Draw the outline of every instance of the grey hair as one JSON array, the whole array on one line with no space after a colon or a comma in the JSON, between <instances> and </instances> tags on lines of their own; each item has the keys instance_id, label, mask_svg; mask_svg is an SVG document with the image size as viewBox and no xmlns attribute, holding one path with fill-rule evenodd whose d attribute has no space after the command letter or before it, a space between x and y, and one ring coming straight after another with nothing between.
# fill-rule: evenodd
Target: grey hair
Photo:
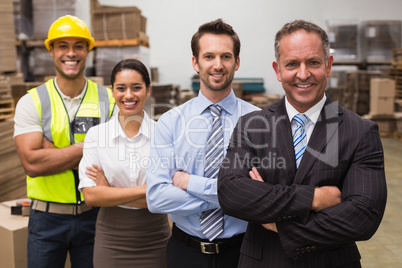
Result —
<instances>
[{"instance_id":1,"label":"grey hair","mask_svg":"<svg viewBox=\"0 0 402 268\"><path fill-rule=\"evenodd\" d=\"M295 20L285 24L277 33L275 37L275 45L274 43L275 51L275 58L279 65L280 51L280 42L283 37L291 34L299 30L304 30L309 33L315 33L319 36L322 41L322 46L325 57L325 61L327 65L330 54L330 46L327 33L320 27L314 23L303 20Z\"/></svg>"}]
</instances>

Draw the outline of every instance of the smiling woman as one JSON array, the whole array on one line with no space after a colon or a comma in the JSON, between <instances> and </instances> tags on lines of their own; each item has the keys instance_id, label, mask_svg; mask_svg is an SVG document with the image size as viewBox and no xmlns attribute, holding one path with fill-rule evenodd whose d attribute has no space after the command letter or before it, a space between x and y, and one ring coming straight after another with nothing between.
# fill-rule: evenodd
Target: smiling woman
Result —
<instances>
[{"instance_id":1,"label":"smiling woman","mask_svg":"<svg viewBox=\"0 0 402 268\"><path fill-rule=\"evenodd\" d=\"M145 178L145 166L141 163L148 158L151 136L154 123L143 109L146 99L150 95L151 87L149 75L145 66L140 61L133 59L128 59L120 62L114 67L111 77L113 96L119 109L119 114L106 123L92 128L88 131L84 146L83 157L79 167L80 177L79 189L83 192L87 205L101 207L97 220L95 239L94 258L94 267L162 267L166 266L165 255L165 247L170 234L170 230L166 215L150 213L147 208Z\"/></svg>"},{"instance_id":2,"label":"smiling woman","mask_svg":"<svg viewBox=\"0 0 402 268\"><path fill-rule=\"evenodd\" d=\"M138 131L140 122L144 115L143 108L145 104L146 98L150 96L152 86L150 84L149 77L147 74L145 66L141 65L136 66L137 62L135 61L125 60L120 65L118 64L112 74L112 80L111 78L113 96L119 109L119 120L124 130L129 137L133 137ZM136 70L130 69L136 67ZM143 66L145 69L142 69Z\"/></svg>"}]
</instances>

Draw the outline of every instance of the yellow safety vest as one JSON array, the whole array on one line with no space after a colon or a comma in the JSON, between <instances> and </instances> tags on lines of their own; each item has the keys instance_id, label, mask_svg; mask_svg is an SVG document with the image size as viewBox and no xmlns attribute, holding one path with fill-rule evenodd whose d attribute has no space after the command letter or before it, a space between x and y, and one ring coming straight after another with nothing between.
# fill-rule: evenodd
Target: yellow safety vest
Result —
<instances>
[{"instance_id":1,"label":"yellow safety vest","mask_svg":"<svg viewBox=\"0 0 402 268\"><path fill-rule=\"evenodd\" d=\"M115 102L110 89L99 85L87 79L87 90L75 115L74 120L70 123L69 116L67 112L62 99L54 84L54 80L50 79L44 84L27 92L31 95L31 96L40 116L44 137L53 143L58 148L62 148L83 141L89 128L104 122L107 122L113 113ZM61 173L47 176L39 176L34 178L27 176L27 194L29 198L46 201L59 203L80 204L83 200L83 195L78 190L79 179L77 171L69 169Z\"/></svg>"}]
</instances>

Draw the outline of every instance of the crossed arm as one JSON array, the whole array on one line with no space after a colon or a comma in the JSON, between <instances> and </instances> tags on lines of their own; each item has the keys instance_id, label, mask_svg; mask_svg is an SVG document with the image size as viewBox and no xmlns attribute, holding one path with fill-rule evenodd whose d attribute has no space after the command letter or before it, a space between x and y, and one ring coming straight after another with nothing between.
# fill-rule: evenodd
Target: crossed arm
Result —
<instances>
[{"instance_id":1,"label":"crossed arm","mask_svg":"<svg viewBox=\"0 0 402 268\"><path fill-rule=\"evenodd\" d=\"M91 187L86 187L82 190L85 200L86 204L90 206L107 207L111 207L121 205L126 205L139 208L147 208L147 205L145 195L146 189L146 185L133 186L124 188L120 188L110 187L109 183L105 176L103 171L98 165L87 166L85 174L95 182L97 186Z\"/></svg>"},{"instance_id":2,"label":"crossed arm","mask_svg":"<svg viewBox=\"0 0 402 268\"><path fill-rule=\"evenodd\" d=\"M352 243L356 241L369 239L375 232L378 227L383 215L386 201L386 189L382 148L378 133L378 128L373 124L366 123L360 128L359 137L339 144L340 160L338 169L314 170L314 175L317 182L332 179L342 192L332 186L316 187L312 185L302 184L282 185L269 183L275 181L265 178L265 182L261 182L262 178L245 166L237 169L231 164L219 173L219 200L225 213L255 223L259 223L269 230L276 231L287 256L295 255L296 249L304 246L315 245L319 249ZM237 144L228 150L228 160L235 154L240 157L253 151L244 146ZM243 137L231 138L235 141L244 141ZM340 194L342 194L342 202L339 201ZM286 178L286 173L281 175Z\"/></svg>"},{"instance_id":3,"label":"crossed arm","mask_svg":"<svg viewBox=\"0 0 402 268\"><path fill-rule=\"evenodd\" d=\"M316 212L329 207L339 204L341 201L341 193L338 187L334 186L325 186L321 187L316 187L314 191L314 195L311 209ZM249 174L251 178L256 181L264 182L262 178L257 169L253 167ZM263 227L271 231L278 232L277 227L275 222L273 223L268 223L262 224Z\"/></svg>"},{"instance_id":4,"label":"crossed arm","mask_svg":"<svg viewBox=\"0 0 402 268\"><path fill-rule=\"evenodd\" d=\"M62 148L58 148L52 143L45 138L41 132L33 132L31 133L22 134L15 137L15 142L22 165L27 175L33 177L51 175L59 173L69 169L78 169L78 165L82 156L82 152L83 142L79 143Z\"/></svg>"},{"instance_id":5,"label":"crossed arm","mask_svg":"<svg viewBox=\"0 0 402 268\"><path fill-rule=\"evenodd\" d=\"M145 196L146 185L142 185L127 187L111 187L105 174L109 174L106 176L112 176L113 172L105 172L102 168L102 161L119 161L116 159L104 159L99 151L100 147L90 145L99 143L99 138L104 136L100 135L99 128L95 127L89 130L85 138L85 145L82 159L79 165L80 185L86 204L90 206L105 207L111 207L121 205L126 205L141 208L146 208L147 206ZM116 150L119 147L115 147Z\"/></svg>"}]
</instances>

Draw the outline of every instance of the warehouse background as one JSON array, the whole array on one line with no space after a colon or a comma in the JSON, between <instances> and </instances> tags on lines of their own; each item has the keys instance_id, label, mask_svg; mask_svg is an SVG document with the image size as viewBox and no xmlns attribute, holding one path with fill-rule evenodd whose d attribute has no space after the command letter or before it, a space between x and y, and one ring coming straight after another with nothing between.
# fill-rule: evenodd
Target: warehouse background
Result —
<instances>
[{"instance_id":1,"label":"warehouse background","mask_svg":"<svg viewBox=\"0 0 402 268\"><path fill-rule=\"evenodd\" d=\"M400 251L401 243L398 235L402 230L398 223L402 220L400 210L402 203L402 167L401 163L402 131L402 0L353 0L322 1L312 0L301 1L237 0L158 0L0 0L0 146L0 202L13 200L0 205L0 267L26 267L26 228L28 217L18 217L9 214L9 206L15 205L15 199L26 198L25 174L18 157L13 139L13 116L15 104L27 90L38 85L55 74L53 61L43 43L51 23L60 16L70 14L80 17L91 27L96 40L96 46L87 61L86 75L100 84L108 85L111 69L120 59L132 57L142 60L151 71L153 86L152 94L146 109L156 121L162 113L196 95L199 88L199 80L192 68L190 42L191 37L203 23L220 18L232 25L240 37L242 43L240 68L235 77L233 88L237 96L263 108L284 94L271 66L274 56L273 42L275 34L284 23L297 19L304 19L317 23L328 32L335 60L332 74L328 82L327 93L346 108L378 123L384 147L389 196L384 220L375 236L367 242L359 242L363 258L363 267L400 267L402 262Z\"/></svg>"},{"instance_id":2,"label":"warehouse background","mask_svg":"<svg viewBox=\"0 0 402 268\"><path fill-rule=\"evenodd\" d=\"M401 20L402 8L402 0L385 0L381 1L373 0L324 0L320 1L316 0L299 1L295 0L276 1L268 0L253 0L249 1L239 0L205 0L201 1L193 0L146 0L98 0L101 5L132 6L137 6L147 19L147 32L150 42L150 63L152 67L157 67L159 72L159 82L164 83L177 83L183 88L191 88L191 78L194 73L191 63L190 39L200 25L217 18L221 18L233 26L240 37L242 44L240 57L241 65L235 77L244 77L263 78L265 90L269 93L277 93L282 94L281 86L277 81L271 66L274 59L274 50L273 45L275 32L285 23L295 19L303 19L311 21L326 29L327 20L355 20L359 22L370 20ZM77 0L77 15L82 17L86 22L90 23L89 0Z\"/></svg>"}]
</instances>

